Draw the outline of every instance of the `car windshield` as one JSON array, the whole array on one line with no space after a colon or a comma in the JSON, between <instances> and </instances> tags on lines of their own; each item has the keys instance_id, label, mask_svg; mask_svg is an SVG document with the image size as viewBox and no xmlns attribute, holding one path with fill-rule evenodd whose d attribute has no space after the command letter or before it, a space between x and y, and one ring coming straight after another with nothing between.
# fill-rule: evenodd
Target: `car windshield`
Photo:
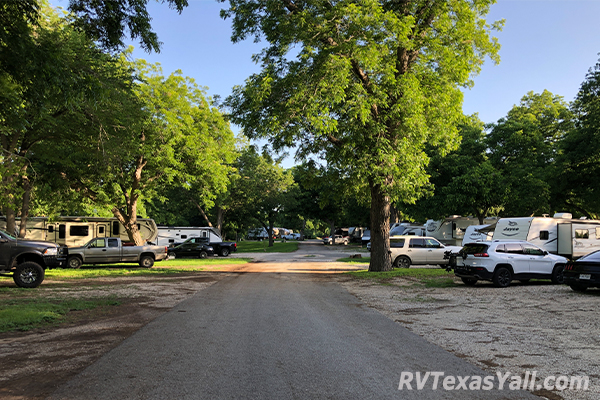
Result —
<instances>
[{"instance_id":1,"label":"car windshield","mask_svg":"<svg viewBox=\"0 0 600 400\"><path fill-rule=\"evenodd\" d=\"M489 245L482 243L473 243L469 244L466 244L462 249L460 252L467 255L470 254L472 254L470 255L484 253L488 250L489 246Z\"/></svg>"},{"instance_id":2,"label":"car windshield","mask_svg":"<svg viewBox=\"0 0 600 400\"><path fill-rule=\"evenodd\" d=\"M2 229L0 229L1 233L11 239L16 240L16 237L15 237L4 230Z\"/></svg>"}]
</instances>

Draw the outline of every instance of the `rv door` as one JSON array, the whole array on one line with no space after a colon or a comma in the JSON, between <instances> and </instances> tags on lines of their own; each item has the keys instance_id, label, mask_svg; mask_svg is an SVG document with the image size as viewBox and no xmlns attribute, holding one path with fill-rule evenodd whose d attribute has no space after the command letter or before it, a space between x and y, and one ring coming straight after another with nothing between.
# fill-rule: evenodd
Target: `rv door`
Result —
<instances>
[{"instance_id":1,"label":"rv door","mask_svg":"<svg viewBox=\"0 0 600 400\"><path fill-rule=\"evenodd\" d=\"M557 254L567 257L571 257L573 253L573 246L572 227L572 223L559 223L557 231Z\"/></svg>"}]
</instances>

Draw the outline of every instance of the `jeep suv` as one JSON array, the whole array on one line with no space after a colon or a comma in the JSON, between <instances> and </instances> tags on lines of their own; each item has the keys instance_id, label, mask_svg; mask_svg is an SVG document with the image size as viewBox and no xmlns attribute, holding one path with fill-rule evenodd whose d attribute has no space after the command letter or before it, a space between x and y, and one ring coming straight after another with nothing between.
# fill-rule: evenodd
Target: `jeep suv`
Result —
<instances>
[{"instance_id":1,"label":"jeep suv","mask_svg":"<svg viewBox=\"0 0 600 400\"><path fill-rule=\"evenodd\" d=\"M492 281L496 287L508 287L513 279L526 282L533 278L538 279L550 279L555 283L563 283L563 271L567 261L565 257L554 255L528 242L522 241L484 241L468 243L458 252L457 263L454 269L456 275L467 285L475 285L478 280Z\"/></svg>"}]
</instances>

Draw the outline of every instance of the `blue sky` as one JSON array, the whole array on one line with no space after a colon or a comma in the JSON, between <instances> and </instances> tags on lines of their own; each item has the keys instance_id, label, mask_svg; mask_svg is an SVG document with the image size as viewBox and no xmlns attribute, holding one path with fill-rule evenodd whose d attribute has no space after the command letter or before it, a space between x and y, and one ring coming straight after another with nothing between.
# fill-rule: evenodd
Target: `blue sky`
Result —
<instances>
[{"instance_id":1,"label":"blue sky","mask_svg":"<svg viewBox=\"0 0 600 400\"><path fill-rule=\"evenodd\" d=\"M546 89L568 101L573 100L589 68L597 62L600 49L600 0L499 0L491 9L488 21L506 19L504 30L496 34L502 46L500 65L486 62L481 73L475 79L474 88L465 91L463 111L467 114L478 113L483 122L494 122L503 117L528 91L541 92ZM163 43L161 52L149 54L137 48L134 53L135 57L161 63L166 74L181 68L183 74L194 78L199 85L208 87L208 95L219 95L224 98L231 93L232 86L242 84L246 77L260 69L251 61L251 55L258 52L262 46L251 41L235 44L230 41L231 29L229 20L222 20L219 16L219 11L225 5L214 0L189 0L189 6L180 14L163 4L150 1L149 9L153 28ZM52 0L52 4L67 7L67 0Z\"/></svg>"}]
</instances>

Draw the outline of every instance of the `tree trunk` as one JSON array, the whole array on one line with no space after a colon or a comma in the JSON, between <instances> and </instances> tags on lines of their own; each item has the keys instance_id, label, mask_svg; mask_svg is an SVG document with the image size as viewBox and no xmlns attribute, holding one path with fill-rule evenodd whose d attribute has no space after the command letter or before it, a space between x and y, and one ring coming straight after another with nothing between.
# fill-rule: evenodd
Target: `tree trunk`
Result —
<instances>
[{"instance_id":1,"label":"tree trunk","mask_svg":"<svg viewBox=\"0 0 600 400\"><path fill-rule=\"evenodd\" d=\"M268 220L269 226L268 230L269 238L269 247L273 247L274 244L273 237L274 219L272 215L269 215L269 222Z\"/></svg>"},{"instance_id":2,"label":"tree trunk","mask_svg":"<svg viewBox=\"0 0 600 400\"><path fill-rule=\"evenodd\" d=\"M300 237L300 240L303 241L305 237L304 232L306 228L306 220L303 219L302 222L302 229Z\"/></svg>"},{"instance_id":3,"label":"tree trunk","mask_svg":"<svg viewBox=\"0 0 600 400\"><path fill-rule=\"evenodd\" d=\"M335 221L328 221L330 226L330 236L332 245L335 245Z\"/></svg>"},{"instance_id":4,"label":"tree trunk","mask_svg":"<svg viewBox=\"0 0 600 400\"><path fill-rule=\"evenodd\" d=\"M27 176L22 177L24 191L22 199L22 204L20 221L19 234L19 238L25 238L26 234L26 230L29 213L30 208L31 192L31 184Z\"/></svg>"},{"instance_id":5,"label":"tree trunk","mask_svg":"<svg viewBox=\"0 0 600 400\"><path fill-rule=\"evenodd\" d=\"M137 216L135 213L130 215L125 214L120 211L117 207L113 207L112 211L114 215L125 228L128 234L130 241L135 243L136 246L141 246L145 244L145 242L142 238L140 234L139 230L137 226Z\"/></svg>"},{"instance_id":6,"label":"tree trunk","mask_svg":"<svg viewBox=\"0 0 600 400\"><path fill-rule=\"evenodd\" d=\"M216 228L222 236L223 234L223 223L224 215L223 210L221 207L217 206L217 213Z\"/></svg>"},{"instance_id":7,"label":"tree trunk","mask_svg":"<svg viewBox=\"0 0 600 400\"><path fill-rule=\"evenodd\" d=\"M192 201L196 206L207 223L209 227L213 227L213 226L208 217L205 213L203 209L198 202L192 199L191 199Z\"/></svg>"},{"instance_id":8,"label":"tree trunk","mask_svg":"<svg viewBox=\"0 0 600 400\"><path fill-rule=\"evenodd\" d=\"M4 212L6 216L6 230L9 234L17 236L16 235L16 228L15 211L14 209L10 207L5 207Z\"/></svg>"},{"instance_id":9,"label":"tree trunk","mask_svg":"<svg viewBox=\"0 0 600 400\"><path fill-rule=\"evenodd\" d=\"M369 271L388 271L392 269L392 264L389 240L390 218L390 197L384 193L381 186L370 183L371 195L371 209L370 213L371 221L371 258L369 267Z\"/></svg>"}]
</instances>

